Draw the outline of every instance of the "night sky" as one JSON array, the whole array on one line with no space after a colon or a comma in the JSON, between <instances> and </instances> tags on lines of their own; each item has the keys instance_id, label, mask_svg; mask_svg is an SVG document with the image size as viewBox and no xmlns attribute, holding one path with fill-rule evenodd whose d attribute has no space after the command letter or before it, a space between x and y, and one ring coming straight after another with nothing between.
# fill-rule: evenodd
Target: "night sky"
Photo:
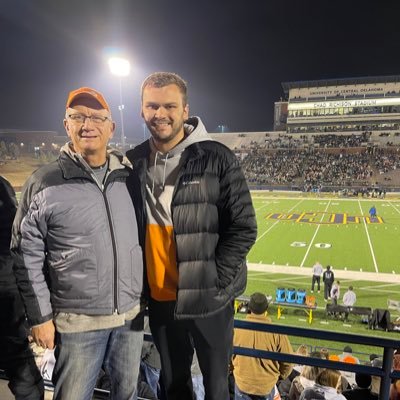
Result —
<instances>
[{"instance_id":1,"label":"night sky","mask_svg":"<svg viewBox=\"0 0 400 400\"><path fill-rule=\"evenodd\" d=\"M131 75L123 80L124 117L126 137L140 141L143 137L143 125L140 116L140 84L147 75L155 71L174 71L188 81L190 113L201 117L211 133L217 131L219 125L226 125L230 131L265 131L273 129L273 103L283 95L280 82L400 74L400 2L341 1L207 0L0 0L0 129L54 130L63 133L62 122L67 94L71 90L81 86L92 86L103 92L110 103L115 121L120 124L118 111L119 97L118 78L111 76L106 61L111 48L118 48L132 63Z\"/></svg>"}]
</instances>

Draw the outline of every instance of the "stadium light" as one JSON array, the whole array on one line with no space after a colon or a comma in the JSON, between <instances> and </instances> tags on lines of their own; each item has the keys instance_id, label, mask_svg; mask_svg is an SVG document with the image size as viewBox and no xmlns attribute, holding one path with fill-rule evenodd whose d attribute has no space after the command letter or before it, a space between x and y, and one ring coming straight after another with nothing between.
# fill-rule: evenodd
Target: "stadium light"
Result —
<instances>
[{"instance_id":1,"label":"stadium light","mask_svg":"<svg viewBox=\"0 0 400 400\"><path fill-rule=\"evenodd\" d=\"M126 59L118 57L113 57L108 60L108 64L110 69L111 74L115 75L115 76L119 77L119 90L120 104L118 108L120 112L121 124L121 142L122 150L125 146L125 135L124 131L123 112L124 106L122 98L122 78L128 76L130 72L130 62Z\"/></svg>"}]
</instances>

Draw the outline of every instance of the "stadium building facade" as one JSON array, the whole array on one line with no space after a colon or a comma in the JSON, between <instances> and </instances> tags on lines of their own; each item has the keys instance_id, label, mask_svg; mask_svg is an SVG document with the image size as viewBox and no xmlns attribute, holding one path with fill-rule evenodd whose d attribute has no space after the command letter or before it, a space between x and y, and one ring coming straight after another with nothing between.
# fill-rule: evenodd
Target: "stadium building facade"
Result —
<instances>
[{"instance_id":1,"label":"stadium building facade","mask_svg":"<svg viewBox=\"0 0 400 400\"><path fill-rule=\"evenodd\" d=\"M400 132L400 75L387 76L292 82L281 83L287 100L275 102L274 129L279 131L284 130L288 133L352 133L380 131L389 132Z\"/></svg>"}]
</instances>

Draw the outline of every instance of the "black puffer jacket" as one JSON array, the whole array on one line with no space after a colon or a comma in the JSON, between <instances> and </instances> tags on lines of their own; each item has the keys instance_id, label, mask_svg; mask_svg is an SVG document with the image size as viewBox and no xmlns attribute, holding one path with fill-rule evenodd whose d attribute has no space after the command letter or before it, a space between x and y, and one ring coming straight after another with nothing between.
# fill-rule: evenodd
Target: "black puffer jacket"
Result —
<instances>
[{"instance_id":1,"label":"black puffer jacket","mask_svg":"<svg viewBox=\"0 0 400 400\"><path fill-rule=\"evenodd\" d=\"M182 155L181 166L175 186L171 206L174 234L176 243L179 278L175 315L176 319L206 317L216 313L222 309L245 289L247 276L246 255L255 241L257 232L255 216L249 191L238 161L234 154L225 146L215 141L203 141L187 146ZM126 154L140 178L142 199L146 199L146 174L150 149L148 140Z\"/></svg>"},{"instance_id":2,"label":"black puffer jacket","mask_svg":"<svg viewBox=\"0 0 400 400\"><path fill-rule=\"evenodd\" d=\"M12 224L16 213L17 203L14 190L7 180L0 176L0 286L9 289L10 285L15 286L15 278L12 270L13 262L10 251L11 231Z\"/></svg>"}]
</instances>

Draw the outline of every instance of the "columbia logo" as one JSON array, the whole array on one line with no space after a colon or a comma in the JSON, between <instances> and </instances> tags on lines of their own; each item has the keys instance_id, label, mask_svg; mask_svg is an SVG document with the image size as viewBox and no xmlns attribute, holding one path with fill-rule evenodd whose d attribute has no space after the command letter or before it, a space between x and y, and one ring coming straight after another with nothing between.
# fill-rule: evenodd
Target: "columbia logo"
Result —
<instances>
[{"instance_id":1,"label":"columbia logo","mask_svg":"<svg viewBox=\"0 0 400 400\"><path fill-rule=\"evenodd\" d=\"M195 180L193 181L184 181L183 184L184 186L189 185L196 185L200 184L200 181L199 180Z\"/></svg>"}]
</instances>

